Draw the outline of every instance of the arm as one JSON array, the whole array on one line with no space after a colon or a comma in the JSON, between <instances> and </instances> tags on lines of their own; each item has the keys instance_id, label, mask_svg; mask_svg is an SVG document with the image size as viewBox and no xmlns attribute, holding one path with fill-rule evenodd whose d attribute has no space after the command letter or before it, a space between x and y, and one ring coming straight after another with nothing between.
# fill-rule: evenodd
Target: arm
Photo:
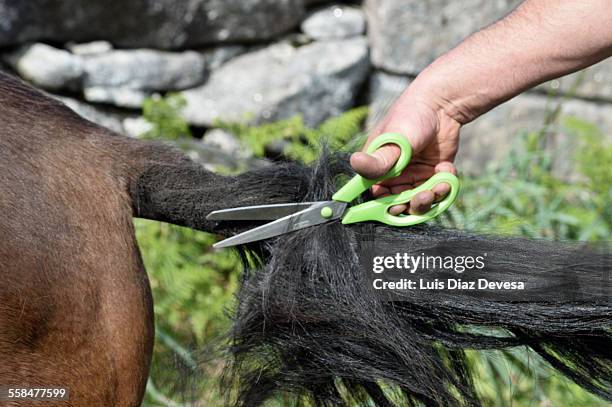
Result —
<instances>
[{"instance_id":1,"label":"arm","mask_svg":"<svg viewBox=\"0 0 612 407\"><path fill-rule=\"evenodd\" d=\"M384 132L397 132L407 135L416 153L412 162L403 175L373 188L374 194L396 193L409 188L439 171L456 172L452 162L457 151L460 128L501 103L540 83L584 68L612 55L612 8L608 0L528 0L503 19L469 37L456 47L436 60L420 74L394 104L385 118L374 130L370 139ZM372 156L362 153L354 153L351 162L356 171L367 177L376 177L385 173L397 159L399 152L395 146L383 146ZM412 214L428 210L434 200L439 199L449 191L445 184L415 196L409 209ZM406 210L406 206L399 206L394 212Z\"/></svg>"}]
</instances>

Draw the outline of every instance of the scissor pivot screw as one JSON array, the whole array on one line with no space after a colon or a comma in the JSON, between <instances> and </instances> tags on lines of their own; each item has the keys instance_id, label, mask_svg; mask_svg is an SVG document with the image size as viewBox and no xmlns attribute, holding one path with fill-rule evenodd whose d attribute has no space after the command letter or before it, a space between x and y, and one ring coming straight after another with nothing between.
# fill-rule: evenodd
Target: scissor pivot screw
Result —
<instances>
[{"instance_id":1,"label":"scissor pivot screw","mask_svg":"<svg viewBox=\"0 0 612 407\"><path fill-rule=\"evenodd\" d=\"M320 215L324 218L329 218L333 215L333 211L332 208L328 207L323 207L320 212Z\"/></svg>"}]
</instances>

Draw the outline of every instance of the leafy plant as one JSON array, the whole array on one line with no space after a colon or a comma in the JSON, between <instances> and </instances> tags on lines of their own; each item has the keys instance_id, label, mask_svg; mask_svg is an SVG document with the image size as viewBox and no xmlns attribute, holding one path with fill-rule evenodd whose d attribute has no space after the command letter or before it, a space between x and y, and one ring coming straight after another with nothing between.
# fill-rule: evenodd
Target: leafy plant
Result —
<instances>
[{"instance_id":1,"label":"leafy plant","mask_svg":"<svg viewBox=\"0 0 612 407\"><path fill-rule=\"evenodd\" d=\"M567 118L565 131L578 135L579 148L573 147L577 152L574 157L575 168L571 172L573 180L565 180L558 177L554 157L566 157L562 150L571 148L567 145L552 149L542 144L546 134L539 132L526 133L518 135L510 153L505 159L489 168L477 177L463 177L461 196L445 217L444 224L464 229L473 229L538 238L581 240L608 240L612 230L612 217L610 208L605 202L610 202L612 186L612 175L606 169L611 159L612 147L603 145L602 137L597 137L595 127L573 118Z\"/></svg>"},{"instance_id":2,"label":"leafy plant","mask_svg":"<svg viewBox=\"0 0 612 407\"><path fill-rule=\"evenodd\" d=\"M314 161L318 156L320 143L324 142L330 150L335 151L345 150L350 151L356 148L359 142L359 135L368 112L367 107L360 107L348 111L337 117L329 119L315 129L306 127L300 116L258 126L250 126L245 124L218 122L218 126L232 133L245 143L255 156L262 157L266 156L266 147L276 143L283 143L283 155L290 159L308 163Z\"/></svg>"},{"instance_id":3,"label":"leafy plant","mask_svg":"<svg viewBox=\"0 0 612 407\"><path fill-rule=\"evenodd\" d=\"M188 124L181 114L182 110L186 104L185 100L180 94L172 93L164 97L154 97L146 99L143 104L143 117L153 126L150 130L141 135L141 138L148 139L159 139L174 140L192 137L191 131Z\"/></svg>"},{"instance_id":4,"label":"leafy plant","mask_svg":"<svg viewBox=\"0 0 612 407\"><path fill-rule=\"evenodd\" d=\"M472 371L475 376L475 386L485 406L537 406L598 407L602 405L602 400L583 390L577 385L562 376L548 365L540 356L528 348L515 348L505 350L493 351L489 350L467 351L468 358Z\"/></svg>"},{"instance_id":5,"label":"leafy plant","mask_svg":"<svg viewBox=\"0 0 612 407\"><path fill-rule=\"evenodd\" d=\"M221 362L212 358L202 370L192 349L210 349L228 328L229 322L225 314L225 309L231 306L238 279L239 261L232 251L214 251L211 247L215 240L213 235L167 224L137 219L135 223L137 237L150 280L155 306L156 339L151 377L146 397L150 405L172 405L174 396L182 396L186 391L186 378L197 378L199 386L210 381L209 392L216 392Z\"/></svg>"}]
</instances>

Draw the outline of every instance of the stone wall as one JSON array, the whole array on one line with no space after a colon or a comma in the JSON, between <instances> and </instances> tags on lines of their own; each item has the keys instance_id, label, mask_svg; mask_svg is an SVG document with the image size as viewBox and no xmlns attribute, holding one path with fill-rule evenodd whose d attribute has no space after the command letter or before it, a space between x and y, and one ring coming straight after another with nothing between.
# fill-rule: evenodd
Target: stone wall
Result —
<instances>
[{"instance_id":1,"label":"stone wall","mask_svg":"<svg viewBox=\"0 0 612 407\"><path fill-rule=\"evenodd\" d=\"M300 114L312 126L357 104L371 103L370 125L379 119L392 101L427 64L471 33L503 16L521 1L515 0L371 0L336 3L323 0L194 0L182 2L173 0L114 0L83 2L72 0L32 0L20 2L0 0L0 58L5 67L39 87L56 95L85 117L117 131L132 135L144 129L138 110L147 97L171 91L182 92L187 102L184 115L192 125L209 129L217 119L258 123ZM522 130L537 130L543 122L547 111L561 101L562 114L575 115L594 122L612 140L612 59L584 71L543 85L506 103L465 128L459 160L463 170L478 172L486 162L502 157L508 150L513 135ZM562 138L566 136L561 126L553 129Z\"/></svg>"}]
</instances>

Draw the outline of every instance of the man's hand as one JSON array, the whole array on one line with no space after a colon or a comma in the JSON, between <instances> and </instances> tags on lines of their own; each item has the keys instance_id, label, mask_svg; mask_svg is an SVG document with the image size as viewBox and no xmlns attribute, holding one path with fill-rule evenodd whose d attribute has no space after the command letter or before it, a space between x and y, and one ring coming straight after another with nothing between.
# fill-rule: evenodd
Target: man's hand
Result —
<instances>
[{"instance_id":1,"label":"man's hand","mask_svg":"<svg viewBox=\"0 0 612 407\"><path fill-rule=\"evenodd\" d=\"M449 172L457 174L453 162L458 146L460 124L435 106L433 101L423 101L414 96L410 87L392 107L385 119L377 126L368 139L366 146L380 134L392 132L404 135L408 138L413 148L413 155L409 165L400 176L373 186L372 191L375 196L394 194L416 187L438 172ZM354 153L351 158L351 164L355 171L367 178L377 178L385 174L395 163L399 157L399 148L394 145L384 145L371 155L364 152ZM408 204L395 206L390 209L391 214L395 215L405 212L412 214L419 214L427 212L433 203L443 199L450 191L450 186L444 183L436 186L431 190L418 193Z\"/></svg>"},{"instance_id":2,"label":"man's hand","mask_svg":"<svg viewBox=\"0 0 612 407\"><path fill-rule=\"evenodd\" d=\"M401 176L374 186L372 190L375 195L394 194L413 187L440 171L456 172L452 162L456 154L460 127L507 100L540 83L586 67L612 55L612 10L609 0L560 1L556 0L526 0L513 12L498 22L470 36L455 48L440 57L420 73L373 132L370 140L386 131L404 134L410 141L413 148L413 159ZM372 155L356 152L351 158L351 164L356 171L367 178L377 178L390 169L400 155L397 146L383 146ZM439 185L429 192L423 192L414 197L409 206L401 205L390 210L395 215L404 211L414 214L426 212L433 202L443 197L449 190L449 186Z\"/></svg>"}]
</instances>

